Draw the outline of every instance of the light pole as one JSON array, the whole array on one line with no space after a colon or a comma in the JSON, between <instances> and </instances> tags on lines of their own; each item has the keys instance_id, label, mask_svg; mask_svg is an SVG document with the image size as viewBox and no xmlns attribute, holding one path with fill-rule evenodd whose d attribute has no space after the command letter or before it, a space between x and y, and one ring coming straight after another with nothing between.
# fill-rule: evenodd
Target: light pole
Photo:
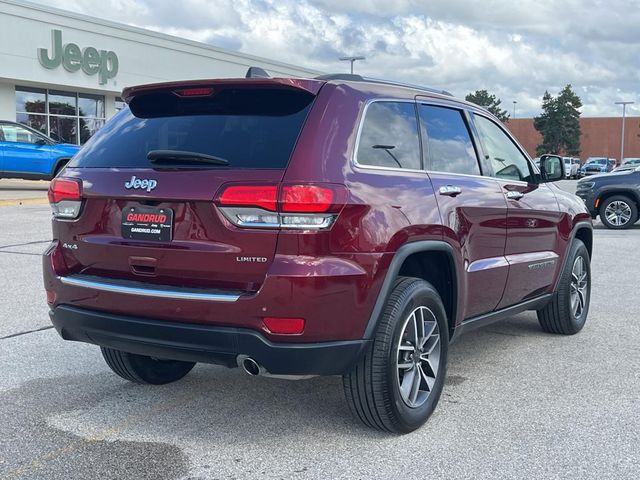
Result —
<instances>
[{"instance_id":1,"label":"light pole","mask_svg":"<svg viewBox=\"0 0 640 480\"><path fill-rule=\"evenodd\" d=\"M347 56L345 57L340 57L339 60L342 61L349 61L350 63L350 73L353 74L353 72L354 62L360 60L365 60L365 56Z\"/></svg>"},{"instance_id":2,"label":"light pole","mask_svg":"<svg viewBox=\"0 0 640 480\"><path fill-rule=\"evenodd\" d=\"M514 100L512 103L513 103L513 117L515 120L516 116L516 105L518 102Z\"/></svg>"},{"instance_id":3,"label":"light pole","mask_svg":"<svg viewBox=\"0 0 640 480\"><path fill-rule=\"evenodd\" d=\"M620 165L622 165L624 157L624 142L625 128L625 124L626 106L636 102L630 101L623 101L614 103L618 105L622 105L623 109L622 117L621 138L621 148Z\"/></svg>"}]
</instances>

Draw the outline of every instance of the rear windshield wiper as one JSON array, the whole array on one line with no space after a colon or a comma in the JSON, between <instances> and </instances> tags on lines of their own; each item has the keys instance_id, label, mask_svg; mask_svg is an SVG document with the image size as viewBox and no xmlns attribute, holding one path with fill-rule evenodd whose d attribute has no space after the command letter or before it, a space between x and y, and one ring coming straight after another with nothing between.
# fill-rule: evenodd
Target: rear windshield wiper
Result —
<instances>
[{"instance_id":1,"label":"rear windshield wiper","mask_svg":"<svg viewBox=\"0 0 640 480\"><path fill-rule=\"evenodd\" d=\"M198 163L204 163L224 166L229 165L229 161L223 158L202 153L188 151L170 150L152 150L147 153L147 159L153 163L189 162Z\"/></svg>"}]
</instances>

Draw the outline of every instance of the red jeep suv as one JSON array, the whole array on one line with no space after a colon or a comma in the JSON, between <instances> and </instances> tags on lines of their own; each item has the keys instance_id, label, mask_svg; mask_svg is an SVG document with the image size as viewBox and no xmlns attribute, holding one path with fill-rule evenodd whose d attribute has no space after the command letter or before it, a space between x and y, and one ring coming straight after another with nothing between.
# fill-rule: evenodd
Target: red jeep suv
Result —
<instances>
[{"instance_id":1,"label":"red jeep suv","mask_svg":"<svg viewBox=\"0 0 640 480\"><path fill-rule=\"evenodd\" d=\"M128 105L91 139L50 186L54 240L44 254L44 280L52 322L63 339L99 344L107 364L118 375L135 383L164 384L184 377L198 361L242 368L249 374L289 378L341 374L347 401L354 415L370 427L393 432L410 432L425 422L437 404L445 379L449 343L460 333L526 310L536 310L543 331L571 335L583 328L589 308L592 220L582 201L549 183L563 176L562 158L546 155L539 170L501 123L485 110L440 91L347 75L329 75L313 79L255 78L175 82L127 88L122 94Z\"/></svg>"}]
</instances>

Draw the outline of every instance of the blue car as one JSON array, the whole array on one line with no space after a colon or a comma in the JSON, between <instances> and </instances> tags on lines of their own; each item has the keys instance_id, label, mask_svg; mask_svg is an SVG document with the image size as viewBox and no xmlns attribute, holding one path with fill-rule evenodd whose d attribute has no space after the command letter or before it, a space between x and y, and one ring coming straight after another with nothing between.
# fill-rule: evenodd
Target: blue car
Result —
<instances>
[{"instance_id":1,"label":"blue car","mask_svg":"<svg viewBox=\"0 0 640 480\"><path fill-rule=\"evenodd\" d=\"M607 157L589 157L585 163L581 168L581 172L582 176L586 176L598 174L611 172L615 167L615 162Z\"/></svg>"},{"instance_id":2,"label":"blue car","mask_svg":"<svg viewBox=\"0 0 640 480\"><path fill-rule=\"evenodd\" d=\"M32 180L50 180L58 174L80 147L76 145L57 143L45 135L33 129L18 123L7 121L0 121L0 178L18 178Z\"/></svg>"}]
</instances>

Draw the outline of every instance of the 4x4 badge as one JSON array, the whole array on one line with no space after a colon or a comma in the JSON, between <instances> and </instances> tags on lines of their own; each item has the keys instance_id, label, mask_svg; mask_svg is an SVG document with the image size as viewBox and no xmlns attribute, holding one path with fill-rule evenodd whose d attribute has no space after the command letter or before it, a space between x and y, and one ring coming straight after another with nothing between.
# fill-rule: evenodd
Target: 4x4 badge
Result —
<instances>
[{"instance_id":1,"label":"4x4 badge","mask_svg":"<svg viewBox=\"0 0 640 480\"><path fill-rule=\"evenodd\" d=\"M143 189L147 191L147 192L151 192L157 185L157 181L153 179L143 179L145 180L138 179L134 174L129 181L124 183L125 189Z\"/></svg>"}]
</instances>

